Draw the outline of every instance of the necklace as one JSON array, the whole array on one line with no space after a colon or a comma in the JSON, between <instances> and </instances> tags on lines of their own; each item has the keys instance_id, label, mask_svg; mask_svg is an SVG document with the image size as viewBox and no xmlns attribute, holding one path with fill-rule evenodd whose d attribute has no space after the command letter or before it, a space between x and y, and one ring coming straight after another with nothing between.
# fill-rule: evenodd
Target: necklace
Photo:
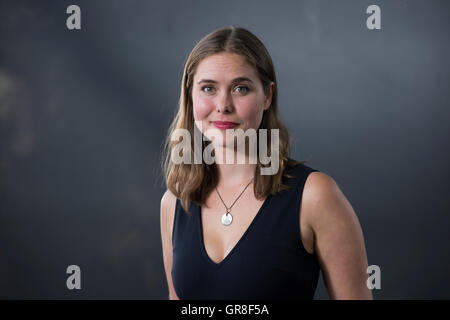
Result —
<instances>
[{"instance_id":1,"label":"necklace","mask_svg":"<svg viewBox=\"0 0 450 320\"><path fill-rule=\"evenodd\" d=\"M241 193L236 199L230 207L228 208L224 202L217 189L216 187L216 191L218 195L226 209L226 213L222 215L221 220L222 224L225 226L229 226L232 222L233 218L230 212L231 212L231 209L236 202L247 188L250 184L252 182L253 178L250 181Z\"/></svg>"}]
</instances>

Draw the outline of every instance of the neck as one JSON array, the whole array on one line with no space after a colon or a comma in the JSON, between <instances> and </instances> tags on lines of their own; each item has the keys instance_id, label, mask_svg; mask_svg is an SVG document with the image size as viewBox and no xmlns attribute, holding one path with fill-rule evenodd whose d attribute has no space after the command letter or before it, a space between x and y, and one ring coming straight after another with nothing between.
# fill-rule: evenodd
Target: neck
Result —
<instances>
[{"instance_id":1,"label":"neck","mask_svg":"<svg viewBox=\"0 0 450 320\"><path fill-rule=\"evenodd\" d=\"M254 176L256 167L256 164L250 164L248 154L245 154L245 160L243 164L237 163L237 159L236 152L233 152L233 150L227 149L226 153L231 152L233 155L233 159L234 159L232 164L227 164L225 156L225 148L218 150L216 147L215 151L216 155L221 152L223 157L220 160L220 155L216 165L219 173L219 177L218 188L226 188L224 189L234 188L245 187L251 180Z\"/></svg>"}]
</instances>

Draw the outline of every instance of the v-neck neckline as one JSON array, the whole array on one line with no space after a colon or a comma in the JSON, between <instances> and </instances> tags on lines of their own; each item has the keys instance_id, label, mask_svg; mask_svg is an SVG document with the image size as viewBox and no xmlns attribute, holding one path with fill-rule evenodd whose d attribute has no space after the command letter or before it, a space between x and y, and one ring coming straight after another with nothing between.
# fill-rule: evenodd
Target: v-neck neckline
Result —
<instances>
[{"instance_id":1,"label":"v-neck neckline","mask_svg":"<svg viewBox=\"0 0 450 320\"><path fill-rule=\"evenodd\" d=\"M203 233L202 215L201 210L201 205L196 205L197 209L198 219L197 218L198 226L199 237L201 244L201 250L203 255L209 263L215 267L220 267L228 261L253 228L257 221L260 217L272 196L269 194L266 198L253 219L243 234L235 245L221 261L217 263L211 259L206 249Z\"/></svg>"}]
</instances>

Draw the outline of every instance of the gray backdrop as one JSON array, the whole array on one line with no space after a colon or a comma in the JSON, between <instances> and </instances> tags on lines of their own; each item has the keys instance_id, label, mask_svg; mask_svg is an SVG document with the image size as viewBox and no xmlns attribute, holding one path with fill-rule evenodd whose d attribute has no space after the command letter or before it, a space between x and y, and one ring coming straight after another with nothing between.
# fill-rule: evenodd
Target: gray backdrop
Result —
<instances>
[{"instance_id":1,"label":"gray backdrop","mask_svg":"<svg viewBox=\"0 0 450 320\"><path fill-rule=\"evenodd\" d=\"M334 178L355 209L364 232L369 264L381 267L381 289L372 291L375 299L449 298L450 201L449 138L450 26L448 1L210 1L11 1L0 1L0 298L167 299L167 287L163 267L159 226L160 199L165 190L158 162L162 143L177 106L183 66L189 52L200 38L219 27L233 24L248 28L265 43L274 61L279 82L280 112L293 137L292 156ZM69 31L66 27L66 7L75 3L81 7L81 31ZM373 3L381 7L381 30L368 30L366 8ZM73 263L81 267L81 290L68 290L66 268ZM315 298L328 299L321 277Z\"/></svg>"}]
</instances>

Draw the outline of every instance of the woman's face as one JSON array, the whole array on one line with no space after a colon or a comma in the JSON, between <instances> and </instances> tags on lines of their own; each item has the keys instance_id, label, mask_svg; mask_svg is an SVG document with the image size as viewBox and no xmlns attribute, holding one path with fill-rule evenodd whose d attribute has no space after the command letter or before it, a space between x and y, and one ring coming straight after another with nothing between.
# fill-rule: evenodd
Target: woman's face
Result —
<instances>
[{"instance_id":1,"label":"woman's face","mask_svg":"<svg viewBox=\"0 0 450 320\"><path fill-rule=\"evenodd\" d=\"M192 96L194 119L197 126L200 130L209 140L213 140L214 147L230 145L234 141L225 141L226 127L222 127L215 121L225 121L237 123L232 129L241 129L245 131L251 128L257 130L260 125L264 111L270 107L273 89L273 82L266 97L262 84L255 69L240 55L233 53L223 52L206 57L199 63L193 79ZM221 139L211 139L211 132L220 132Z\"/></svg>"}]
</instances>

